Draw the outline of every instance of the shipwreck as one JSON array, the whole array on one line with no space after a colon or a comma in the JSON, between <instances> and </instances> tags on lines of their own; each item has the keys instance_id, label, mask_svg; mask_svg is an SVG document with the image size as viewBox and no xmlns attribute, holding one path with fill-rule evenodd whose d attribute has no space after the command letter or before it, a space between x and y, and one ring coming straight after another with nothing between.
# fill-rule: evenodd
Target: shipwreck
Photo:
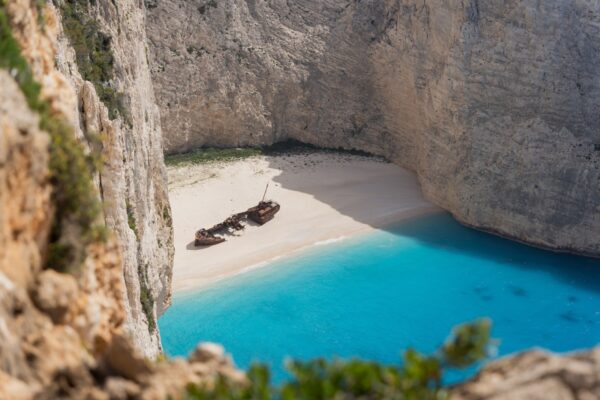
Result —
<instances>
[{"instance_id":1,"label":"shipwreck","mask_svg":"<svg viewBox=\"0 0 600 400\"><path fill-rule=\"evenodd\" d=\"M245 230L244 222L248 219L260 225L263 225L272 220L280 209L280 205L276 202L272 200L265 200L268 184L261 200L256 206L250 208L245 211L231 215L226 220L207 229L201 229L196 232L194 243L195 247L206 246L210 246L227 241L224 237L218 235L225 235L237 231Z\"/></svg>"}]
</instances>

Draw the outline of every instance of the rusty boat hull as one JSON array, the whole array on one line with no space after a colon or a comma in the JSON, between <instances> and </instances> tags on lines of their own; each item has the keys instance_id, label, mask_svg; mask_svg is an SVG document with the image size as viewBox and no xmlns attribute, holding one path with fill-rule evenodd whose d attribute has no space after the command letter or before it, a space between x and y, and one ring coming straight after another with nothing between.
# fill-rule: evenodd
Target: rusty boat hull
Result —
<instances>
[{"instance_id":1,"label":"rusty boat hull","mask_svg":"<svg viewBox=\"0 0 600 400\"><path fill-rule=\"evenodd\" d=\"M216 245L225 241L225 239L214 235L202 230L201 230L196 233L195 238L194 244L196 247Z\"/></svg>"},{"instance_id":2,"label":"rusty boat hull","mask_svg":"<svg viewBox=\"0 0 600 400\"><path fill-rule=\"evenodd\" d=\"M273 201L268 201L266 202L262 202L257 206L252 208L247 211L248 218L260 225L262 225L268 222L273 219L275 215L279 212L280 208L279 204Z\"/></svg>"},{"instance_id":3,"label":"rusty boat hull","mask_svg":"<svg viewBox=\"0 0 600 400\"><path fill-rule=\"evenodd\" d=\"M226 239L216 234L229 234L232 232L243 230L245 227L242 221L247 218L260 225L263 225L273 219L275 215L280 209L280 205L273 201L261 201L258 205L243 212L232 215L222 222L209 229L201 229L196 232L194 244L196 247L205 246L212 246L226 241Z\"/></svg>"}]
</instances>

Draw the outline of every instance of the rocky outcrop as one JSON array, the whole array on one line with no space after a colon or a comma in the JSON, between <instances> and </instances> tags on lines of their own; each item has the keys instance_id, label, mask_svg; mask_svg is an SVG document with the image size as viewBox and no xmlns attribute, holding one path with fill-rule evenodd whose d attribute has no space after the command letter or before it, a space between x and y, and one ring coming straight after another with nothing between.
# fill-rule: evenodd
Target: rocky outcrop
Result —
<instances>
[{"instance_id":1,"label":"rocky outcrop","mask_svg":"<svg viewBox=\"0 0 600 400\"><path fill-rule=\"evenodd\" d=\"M57 1L55 5L26 0L14 0L6 3L14 36L37 81L41 83L42 96L90 154L100 154L99 169L92 186L73 189L74 193L95 190L102 201L104 222L116 238L111 248L117 258L110 263L118 265L121 283L115 287L123 298L124 329L146 356L155 357L162 351L156 321L159 315L169 306L171 297L171 274L173 254L171 220L162 150L160 123L147 63L143 8L135 1ZM2 171L9 186L0 194L5 202L0 223L5 229L8 223L19 224L12 227L19 235L4 235L9 242L2 246L0 258L18 271L39 271L48 252L44 245L51 228L54 210L59 211L66 206L54 204L49 196L51 191L48 148L50 141L46 133L36 131L36 115L18 118L27 112L14 112L19 107L25 107L13 97L19 90L3 84L5 122L27 124L23 127L14 126L14 137L4 135L2 151L7 158ZM82 57L74 48L97 54L103 51L111 70L104 87L83 79L80 73ZM85 28L86 39L95 36L109 49L88 49L90 43L73 43L80 28ZM36 299L39 306L59 293L49 281L43 288L44 297ZM62 304L53 310L44 310L53 315L66 312L64 307L74 299L63 293ZM71 5L78 5L87 19L65 13ZM35 213L22 217L20 211L34 208ZM112 92L118 104L106 104ZM94 205L77 203L75 207L86 208ZM71 182L58 191L64 190L78 182ZM99 99L98 89L103 89L103 98ZM23 203L17 201L20 197L30 199ZM31 132L28 136L17 132ZM90 65L99 69L103 66Z\"/></svg>"},{"instance_id":2,"label":"rocky outcrop","mask_svg":"<svg viewBox=\"0 0 600 400\"><path fill-rule=\"evenodd\" d=\"M597 2L556 0L541 2L533 0L486 1L398 0L370 1L336 0L309 0L264 2L251 0L146 0L152 72L161 111L166 150L172 153L203 146L232 146L266 144L292 138L322 146L354 148L380 154L418 173L426 197L446 209L465 224L542 247L600 256L600 184L600 118L597 111L600 95L599 9Z\"/></svg>"},{"instance_id":3,"label":"rocky outcrop","mask_svg":"<svg viewBox=\"0 0 600 400\"><path fill-rule=\"evenodd\" d=\"M146 56L145 17L139 3L132 0L118 1L100 0L95 2L79 1L72 4L82 4L81 11L94 23L93 27L109 38L112 73L109 88L120 96L116 99L121 114L114 115L99 97L94 84L82 78L71 42L78 38L69 36L69 24L81 21L63 21L57 46L56 62L58 70L64 75L75 92L76 100L67 106L66 112L77 128L78 136L94 144L93 137L99 138L102 163L97 182L101 193L106 224L116 235L123 261L125 309L125 328L146 356L155 357L161 352L161 346L156 320L170 304L173 255L171 220L163 158L159 112L155 102ZM56 3L58 11L65 10L61 0ZM68 19L69 15L62 15L63 20Z\"/></svg>"},{"instance_id":4,"label":"rocky outcrop","mask_svg":"<svg viewBox=\"0 0 600 400\"><path fill-rule=\"evenodd\" d=\"M484 368L475 378L453 390L451 398L457 400L591 400L600 398L600 347L594 350L566 356L559 356L539 350L519 354L493 363Z\"/></svg>"},{"instance_id":5,"label":"rocky outcrop","mask_svg":"<svg viewBox=\"0 0 600 400\"><path fill-rule=\"evenodd\" d=\"M246 377L235 369L221 347L210 345L200 346L189 360L150 362L146 355L156 354L159 345L148 341L148 327L143 317L137 316L131 302L131 286L124 274L129 264L121 258L128 255L118 221L110 221L120 210L109 201L126 199L106 190L124 191L128 186L116 187L121 181L111 179L131 156L132 177L148 185L146 195L154 195L152 184L160 184L161 167L156 171L146 170L146 166L162 166L160 157L154 163L134 164L142 157L136 152L149 151L157 147L160 155L160 143L136 150L134 145L117 154L119 163L114 161L115 141L129 143L120 126L121 122L108 120L104 106L99 103L88 83L77 81L74 73L69 80L55 69L54 44L60 29L58 16L50 5L44 8L44 24L40 24L41 3L30 0L0 1L0 166L0 399L152 399L181 398L188 383L209 384L221 375L242 383ZM98 194L102 194L107 225L117 232L87 237L89 229L76 230L82 235L70 239L84 246L82 259L64 265L51 258L56 223L59 215L66 216L63 230L74 229L79 221L77 207L60 211L59 207L73 204L63 200L71 196L71 200L94 199L96 194L62 187L69 193L58 193L57 189L64 180L82 189L94 189L91 173L76 169L87 165L78 163L95 124L94 131L107 136L102 139L106 168L96 177ZM148 216L138 232L138 240L154 239L158 233L144 232L155 228L150 222L156 219ZM143 207L151 207L159 198L144 199ZM83 105L81 113L73 113L78 102ZM82 85L77 92L73 90L73 81ZM132 329L143 329L145 333L133 334ZM101 223L101 213L93 224ZM78 117L82 123L76 131ZM128 174L121 170L124 181ZM149 133L140 129L139 135Z\"/></svg>"},{"instance_id":6,"label":"rocky outcrop","mask_svg":"<svg viewBox=\"0 0 600 400\"><path fill-rule=\"evenodd\" d=\"M121 260L118 247L112 239L87 245L85 259L74 276L43 268L55 206L49 168L49 134L39 128L40 115L31 110L13 76L0 68L0 128L2 133L0 151L0 398L13 399L29 398L43 387L52 384L55 377L65 371L75 371L82 367L87 367L96 354L101 354L109 348L113 337L121 331L124 318L122 299L123 294ZM57 113L61 99L69 98L69 90L62 77L53 70L53 60L42 52L34 51L30 44L52 46L49 36L57 28L56 20L50 16L44 34L31 27L33 13L28 2L14 2L7 6L16 28L29 28L28 43L21 41L34 71L45 74L46 80L43 93Z\"/></svg>"}]
</instances>

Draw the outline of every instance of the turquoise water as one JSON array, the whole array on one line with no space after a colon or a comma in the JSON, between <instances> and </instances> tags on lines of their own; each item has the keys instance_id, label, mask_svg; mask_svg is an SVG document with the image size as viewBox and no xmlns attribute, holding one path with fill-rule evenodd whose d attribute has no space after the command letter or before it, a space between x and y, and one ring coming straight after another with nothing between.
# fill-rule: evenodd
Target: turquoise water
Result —
<instances>
[{"instance_id":1,"label":"turquoise water","mask_svg":"<svg viewBox=\"0 0 600 400\"><path fill-rule=\"evenodd\" d=\"M394 227L316 248L293 257L274 262L269 266L225 281L202 291L175 296L172 306L159 322L164 347L169 356L187 355L199 341L212 341L224 344L239 366L246 367L253 361L270 363L278 380L284 376L283 361L289 356L300 359L322 357L357 357L388 363L399 363L401 350L410 345L426 353L436 349L454 325L481 317L490 317L494 322L493 335L500 340L499 355L537 346L561 352L592 346L600 342L600 261L542 251L462 227L447 215L439 214L405 222Z\"/></svg>"}]
</instances>

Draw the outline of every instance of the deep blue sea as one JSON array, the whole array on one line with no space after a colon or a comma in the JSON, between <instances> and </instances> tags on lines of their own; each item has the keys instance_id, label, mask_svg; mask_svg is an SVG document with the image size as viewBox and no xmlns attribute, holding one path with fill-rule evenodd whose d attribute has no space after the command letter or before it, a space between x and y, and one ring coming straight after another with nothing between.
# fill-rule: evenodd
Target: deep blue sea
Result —
<instances>
[{"instance_id":1,"label":"deep blue sea","mask_svg":"<svg viewBox=\"0 0 600 400\"><path fill-rule=\"evenodd\" d=\"M493 336L500 339L499 355L506 354L536 346L562 352L600 344L600 260L557 254L536 249L463 227L446 214L437 214L404 222L395 226L312 249L222 282L204 290L174 296L173 305L159 321L164 348L170 356L186 356L200 340L222 343L233 356L237 365L246 368L253 360L271 364L277 381L285 376L283 362L288 357L307 359L319 357L356 357L398 365L403 350L410 346L424 352L433 351L442 343L454 325L482 317L490 317L494 323Z\"/></svg>"}]
</instances>

